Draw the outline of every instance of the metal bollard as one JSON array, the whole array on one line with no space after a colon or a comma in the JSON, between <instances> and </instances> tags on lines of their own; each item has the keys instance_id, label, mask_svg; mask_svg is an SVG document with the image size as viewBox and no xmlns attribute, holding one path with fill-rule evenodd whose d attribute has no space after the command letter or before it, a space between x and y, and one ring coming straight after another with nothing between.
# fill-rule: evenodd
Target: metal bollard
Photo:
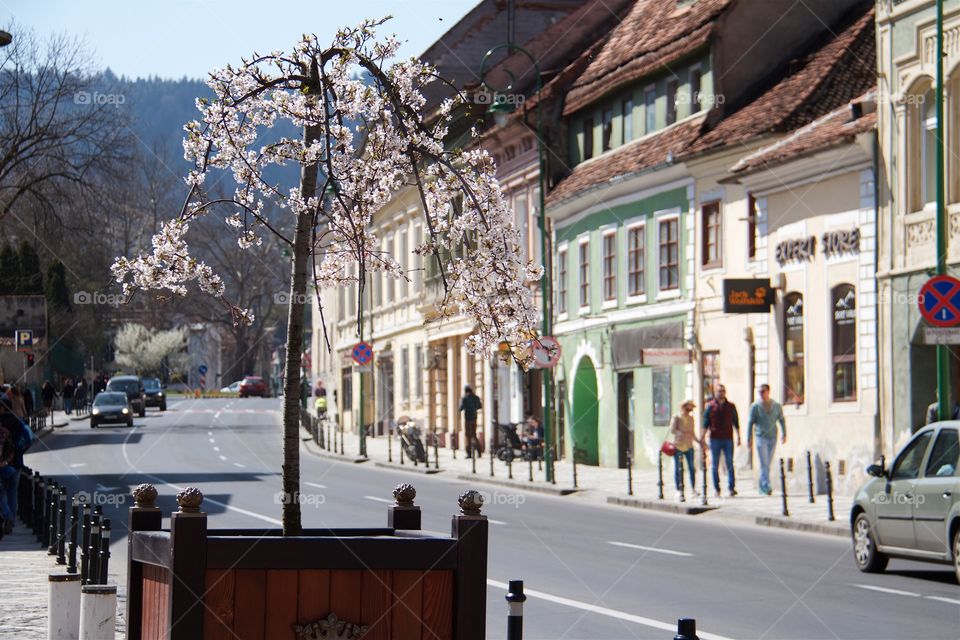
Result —
<instances>
[{"instance_id":1,"label":"metal bollard","mask_svg":"<svg viewBox=\"0 0 960 640\"><path fill-rule=\"evenodd\" d=\"M116 594L116 585L92 585L82 585L81 592L80 633L79 640L113 640L115 636Z\"/></svg>"},{"instance_id":2,"label":"metal bollard","mask_svg":"<svg viewBox=\"0 0 960 640\"><path fill-rule=\"evenodd\" d=\"M491 445L489 453L490 473L490 477L495 477L495 460L494 447Z\"/></svg>"},{"instance_id":3,"label":"metal bollard","mask_svg":"<svg viewBox=\"0 0 960 640\"><path fill-rule=\"evenodd\" d=\"M392 429L388 429L388 463L392 463Z\"/></svg>"},{"instance_id":4,"label":"metal bollard","mask_svg":"<svg viewBox=\"0 0 960 640\"><path fill-rule=\"evenodd\" d=\"M90 556L89 552L90 530L92 517L91 510L91 505L85 502L82 506L82 518L80 548L80 571L82 578L82 584L87 584L87 580L89 575Z\"/></svg>"},{"instance_id":5,"label":"metal bollard","mask_svg":"<svg viewBox=\"0 0 960 640\"><path fill-rule=\"evenodd\" d=\"M402 438L401 437L399 444L400 464L403 465L405 464L404 459L404 446Z\"/></svg>"},{"instance_id":6,"label":"metal bollard","mask_svg":"<svg viewBox=\"0 0 960 640\"><path fill-rule=\"evenodd\" d=\"M511 580L509 583L509 590L505 598L508 608L507 640L522 640L523 630L523 609L526 598L523 591L523 580Z\"/></svg>"},{"instance_id":7,"label":"metal bollard","mask_svg":"<svg viewBox=\"0 0 960 640\"><path fill-rule=\"evenodd\" d=\"M684 456L678 452L675 456L675 460L679 471L679 491L680 495L679 498L680 502L686 502L685 491L685 479Z\"/></svg>"},{"instance_id":8,"label":"metal bollard","mask_svg":"<svg viewBox=\"0 0 960 640\"><path fill-rule=\"evenodd\" d=\"M529 483L534 481L533 468L533 459L528 457L528 463L529 475L528 479Z\"/></svg>"},{"instance_id":9,"label":"metal bollard","mask_svg":"<svg viewBox=\"0 0 960 640\"><path fill-rule=\"evenodd\" d=\"M513 479L512 466L512 461L513 457L514 456L510 455L507 460L508 474L508 479Z\"/></svg>"},{"instance_id":10,"label":"metal bollard","mask_svg":"<svg viewBox=\"0 0 960 640\"><path fill-rule=\"evenodd\" d=\"M57 531L59 520L58 516L59 508L59 484L54 481L48 483L46 498L48 517L48 525L46 543L48 555L56 555L57 551Z\"/></svg>"},{"instance_id":11,"label":"metal bollard","mask_svg":"<svg viewBox=\"0 0 960 640\"><path fill-rule=\"evenodd\" d=\"M38 472L35 471L32 484L33 494L31 498L32 504L31 508L33 515L33 520L31 529L38 541L41 539L40 533L43 529L44 512L43 507L43 481Z\"/></svg>"},{"instance_id":12,"label":"metal bollard","mask_svg":"<svg viewBox=\"0 0 960 640\"><path fill-rule=\"evenodd\" d=\"M476 444L475 442L471 452L471 460L472 474L476 475Z\"/></svg>"},{"instance_id":13,"label":"metal bollard","mask_svg":"<svg viewBox=\"0 0 960 640\"><path fill-rule=\"evenodd\" d=\"M98 505L94 507L90 525L88 574L83 584L99 584L99 577L98 573L101 530L102 508Z\"/></svg>"},{"instance_id":14,"label":"metal bollard","mask_svg":"<svg viewBox=\"0 0 960 640\"><path fill-rule=\"evenodd\" d=\"M577 464L577 455L576 457L577 449L575 445L572 448L572 457L571 457L573 477L573 487L578 489Z\"/></svg>"},{"instance_id":15,"label":"metal bollard","mask_svg":"<svg viewBox=\"0 0 960 640\"><path fill-rule=\"evenodd\" d=\"M701 506L708 506L707 472L706 455L706 450L702 448L701 451L701 463L702 485Z\"/></svg>"},{"instance_id":16,"label":"metal bollard","mask_svg":"<svg viewBox=\"0 0 960 640\"><path fill-rule=\"evenodd\" d=\"M80 576L76 574L49 574L48 579L48 640L77 640L80 623L80 611L81 589Z\"/></svg>"},{"instance_id":17,"label":"metal bollard","mask_svg":"<svg viewBox=\"0 0 960 640\"><path fill-rule=\"evenodd\" d=\"M659 451L658 456L658 499L663 500L664 498L664 494L663 489L664 485L663 478L663 453Z\"/></svg>"},{"instance_id":18,"label":"metal bollard","mask_svg":"<svg viewBox=\"0 0 960 640\"><path fill-rule=\"evenodd\" d=\"M344 440L345 442L344 432L344 428L341 424L340 433L340 454L345 456L345 447Z\"/></svg>"},{"instance_id":19,"label":"metal bollard","mask_svg":"<svg viewBox=\"0 0 960 640\"><path fill-rule=\"evenodd\" d=\"M627 476L628 486L628 495L633 496L632 468L632 452L628 449L626 452Z\"/></svg>"},{"instance_id":20,"label":"metal bollard","mask_svg":"<svg viewBox=\"0 0 960 640\"><path fill-rule=\"evenodd\" d=\"M80 525L80 508L79 497L75 494L72 499L71 511L69 548L67 572L72 574L76 574L78 570L77 563L77 552L78 536Z\"/></svg>"},{"instance_id":21,"label":"metal bollard","mask_svg":"<svg viewBox=\"0 0 960 640\"><path fill-rule=\"evenodd\" d=\"M789 513L787 499L787 495L785 475L785 470L784 459L780 458L779 462L782 497L782 515L789 517Z\"/></svg>"},{"instance_id":22,"label":"metal bollard","mask_svg":"<svg viewBox=\"0 0 960 640\"><path fill-rule=\"evenodd\" d=\"M813 481L812 460L812 456L809 450L806 453L806 459L808 479L808 483L809 503L815 503L815 499Z\"/></svg>"},{"instance_id":23,"label":"metal bollard","mask_svg":"<svg viewBox=\"0 0 960 640\"><path fill-rule=\"evenodd\" d=\"M58 524L57 553L57 564L66 564L67 518L67 491L66 487L61 487L59 495Z\"/></svg>"},{"instance_id":24,"label":"metal bollard","mask_svg":"<svg viewBox=\"0 0 960 640\"><path fill-rule=\"evenodd\" d=\"M825 462L825 466L828 504L828 521L835 521L833 491L833 484L831 468L829 462Z\"/></svg>"},{"instance_id":25,"label":"metal bollard","mask_svg":"<svg viewBox=\"0 0 960 640\"><path fill-rule=\"evenodd\" d=\"M111 522L109 518L105 518L102 522L101 527L97 577L98 577L98 584L107 584L108 580L108 570L110 554L109 548L111 533Z\"/></svg>"},{"instance_id":26,"label":"metal bollard","mask_svg":"<svg viewBox=\"0 0 960 640\"><path fill-rule=\"evenodd\" d=\"M432 429L433 436L434 454L434 468L439 470L439 447L437 435L435 425ZM427 467L429 467L429 462L427 462Z\"/></svg>"},{"instance_id":27,"label":"metal bollard","mask_svg":"<svg viewBox=\"0 0 960 640\"><path fill-rule=\"evenodd\" d=\"M678 619L677 634L674 638L674 640L699 640L699 639L696 633L696 623L695 619L689 618Z\"/></svg>"}]
</instances>

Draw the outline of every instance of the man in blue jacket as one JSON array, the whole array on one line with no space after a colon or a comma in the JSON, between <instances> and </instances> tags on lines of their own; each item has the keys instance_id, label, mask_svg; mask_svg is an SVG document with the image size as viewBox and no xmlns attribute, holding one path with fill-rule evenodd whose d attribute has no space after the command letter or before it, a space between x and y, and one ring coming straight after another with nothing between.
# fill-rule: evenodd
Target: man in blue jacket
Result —
<instances>
[{"instance_id":1,"label":"man in blue jacket","mask_svg":"<svg viewBox=\"0 0 960 640\"><path fill-rule=\"evenodd\" d=\"M9 400L5 397L0 397L0 429L4 429L12 446L13 451L10 457L0 469L0 516L2 516L2 534L8 534L12 532L17 511L18 487L20 476L20 471L23 466L23 454L32 442L33 436L28 427L14 414Z\"/></svg>"}]
</instances>

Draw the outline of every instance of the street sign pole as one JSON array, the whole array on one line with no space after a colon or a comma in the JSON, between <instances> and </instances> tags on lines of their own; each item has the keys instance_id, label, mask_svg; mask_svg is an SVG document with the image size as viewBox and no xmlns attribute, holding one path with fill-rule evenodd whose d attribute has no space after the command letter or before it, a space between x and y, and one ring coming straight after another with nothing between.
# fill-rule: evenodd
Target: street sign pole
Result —
<instances>
[{"instance_id":1,"label":"street sign pole","mask_svg":"<svg viewBox=\"0 0 960 640\"><path fill-rule=\"evenodd\" d=\"M937 14L936 18L937 34L936 81L936 118L937 134L936 157L936 229L937 275L946 275L946 230L944 174L943 79L943 0L936 0ZM945 420L950 418L949 373L948 346L939 343L936 348L938 407L939 419Z\"/></svg>"}]
</instances>

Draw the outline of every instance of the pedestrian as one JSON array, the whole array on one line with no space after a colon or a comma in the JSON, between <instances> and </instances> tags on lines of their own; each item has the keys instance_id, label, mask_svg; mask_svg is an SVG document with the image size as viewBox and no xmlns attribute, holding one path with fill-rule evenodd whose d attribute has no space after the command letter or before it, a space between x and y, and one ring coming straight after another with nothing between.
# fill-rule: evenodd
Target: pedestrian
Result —
<instances>
[{"instance_id":1,"label":"pedestrian","mask_svg":"<svg viewBox=\"0 0 960 640\"><path fill-rule=\"evenodd\" d=\"M675 470L675 482L678 499L680 497L682 477L681 462L685 462L687 467L690 480L690 485L693 495L699 495L696 489L696 471L694 461L694 442L699 443L702 450L705 446L703 438L697 438L695 424L692 412L695 407L694 401L688 399L680 405L680 412L674 415L671 421L670 431L672 435L675 448L674 460Z\"/></svg>"},{"instance_id":2,"label":"pedestrian","mask_svg":"<svg viewBox=\"0 0 960 640\"><path fill-rule=\"evenodd\" d=\"M7 397L1 397L0 402L0 470L0 517L2 517L1 533L8 534L13 530L17 508L19 479L23 463L23 454L30 446L34 438L32 432L12 411L12 407Z\"/></svg>"},{"instance_id":3,"label":"pedestrian","mask_svg":"<svg viewBox=\"0 0 960 640\"><path fill-rule=\"evenodd\" d=\"M55 389L51 382L48 380L44 382L41 388L41 398L44 411L48 414L51 412L55 395Z\"/></svg>"},{"instance_id":4,"label":"pedestrian","mask_svg":"<svg viewBox=\"0 0 960 640\"><path fill-rule=\"evenodd\" d=\"M30 388L26 387L22 384L20 384L20 390L23 397L25 413L25 418L28 422L34 413L35 405L33 396L33 392Z\"/></svg>"},{"instance_id":5,"label":"pedestrian","mask_svg":"<svg viewBox=\"0 0 960 640\"><path fill-rule=\"evenodd\" d=\"M714 397L705 407L702 424L703 428L702 441L709 432L709 440L712 463L712 478L716 496L721 497L719 471L720 456L723 455L728 474L728 490L731 497L736 496L735 481L735 473L733 461L734 453L734 442L733 437L735 432L737 447L741 444L738 413L735 405L727 400L725 386L717 382Z\"/></svg>"},{"instance_id":6,"label":"pedestrian","mask_svg":"<svg viewBox=\"0 0 960 640\"><path fill-rule=\"evenodd\" d=\"M931 424L939 421L939 392L938 389L935 393L936 400L928 406L926 414L926 424ZM960 402L955 400L954 403L950 418L954 420L960 419Z\"/></svg>"},{"instance_id":7,"label":"pedestrian","mask_svg":"<svg viewBox=\"0 0 960 640\"><path fill-rule=\"evenodd\" d=\"M10 404L12 413L21 420L25 419L26 412L22 393L16 384L11 384L5 395Z\"/></svg>"},{"instance_id":8,"label":"pedestrian","mask_svg":"<svg viewBox=\"0 0 960 640\"><path fill-rule=\"evenodd\" d=\"M522 441L525 449L528 453L527 457L539 460L542 454L542 450L544 431L539 419L533 416L529 416L526 423Z\"/></svg>"},{"instance_id":9,"label":"pedestrian","mask_svg":"<svg viewBox=\"0 0 960 640\"><path fill-rule=\"evenodd\" d=\"M105 376L103 372L99 372L95 377L93 381L92 385L93 399L98 394L106 389L106 380Z\"/></svg>"},{"instance_id":10,"label":"pedestrian","mask_svg":"<svg viewBox=\"0 0 960 640\"><path fill-rule=\"evenodd\" d=\"M786 443L786 432L785 419L781 405L770 397L770 388L768 384L762 384L759 388L760 399L753 404L750 408L747 427L748 431L748 447L752 450L754 435L756 435L757 453L760 466L759 491L765 495L772 495L769 474L771 463L777 442L777 424L779 423L782 432L781 443Z\"/></svg>"},{"instance_id":11,"label":"pedestrian","mask_svg":"<svg viewBox=\"0 0 960 640\"><path fill-rule=\"evenodd\" d=\"M87 392L87 386L86 381L81 377L76 384L73 401L73 405L79 410L86 406Z\"/></svg>"},{"instance_id":12,"label":"pedestrian","mask_svg":"<svg viewBox=\"0 0 960 640\"><path fill-rule=\"evenodd\" d=\"M477 414L482 407L482 403L469 385L464 387L464 394L461 400L459 410L464 413L465 432L467 440L466 452L468 457L472 456L476 442Z\"/></svg>"},{"instance_id":13,"label":"pedestrian","mask_svg":"<svg viewBox=\"0 0 960 640\"><path fill-rule=\"evenodd\" d=\"M68 415L71 415L75 390L75 386L71 378L67 378L61 390L61 394L63 401L64 412Z\"/></svg>"}]
</instances>

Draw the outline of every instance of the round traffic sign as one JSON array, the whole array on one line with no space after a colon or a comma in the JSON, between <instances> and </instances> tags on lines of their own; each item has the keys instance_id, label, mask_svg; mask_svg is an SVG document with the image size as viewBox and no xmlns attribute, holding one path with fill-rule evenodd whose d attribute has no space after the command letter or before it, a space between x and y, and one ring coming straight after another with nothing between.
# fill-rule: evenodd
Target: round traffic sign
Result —
<instances>
[{"instance_id":1,"label":"round traffic sign","mask_svg":"<svg viewBox=\"0 0 960 640\"><path fill-rule=\"evenodd\" d=\"M932 278L925 283L920 291L918 301L921 315L929 323L939 327L950 327L960 324L960 281L951 276L941 275Z\"/></svg>"},{"instance_id":2,"label":"round traffic sign","mask_svg":"<svg viewBox=\"0 0 960 640\"><path fill-rule=\"evenodd\" d=\"M545 336L531 341L535 368L541 369L554 367L559 361L561 354L561 347L557 340L551 336Z\"/></svg>"},{"instance_id":3,"label":"round traffic sign","mask_svg":"<svg viewBox=\"0 0 960 640\"><path fill-rule=\"evenodd\" d=\"M373 350L371 345L366 342L359 342L354 347L352 351L352 358L355 363L362 366L367 364L373 359Z\"/></svg>"},{"instance_id":4,"label":"round traffic sign","mask_svg":"<svg viewBox=\"0 0 960 640\"><path fill-rule=\"evenodd\" d=\"M198 368L199 373L203 376L208 372L208 368L205 364L201 364Z\"/></svg>"}]
</instances>

